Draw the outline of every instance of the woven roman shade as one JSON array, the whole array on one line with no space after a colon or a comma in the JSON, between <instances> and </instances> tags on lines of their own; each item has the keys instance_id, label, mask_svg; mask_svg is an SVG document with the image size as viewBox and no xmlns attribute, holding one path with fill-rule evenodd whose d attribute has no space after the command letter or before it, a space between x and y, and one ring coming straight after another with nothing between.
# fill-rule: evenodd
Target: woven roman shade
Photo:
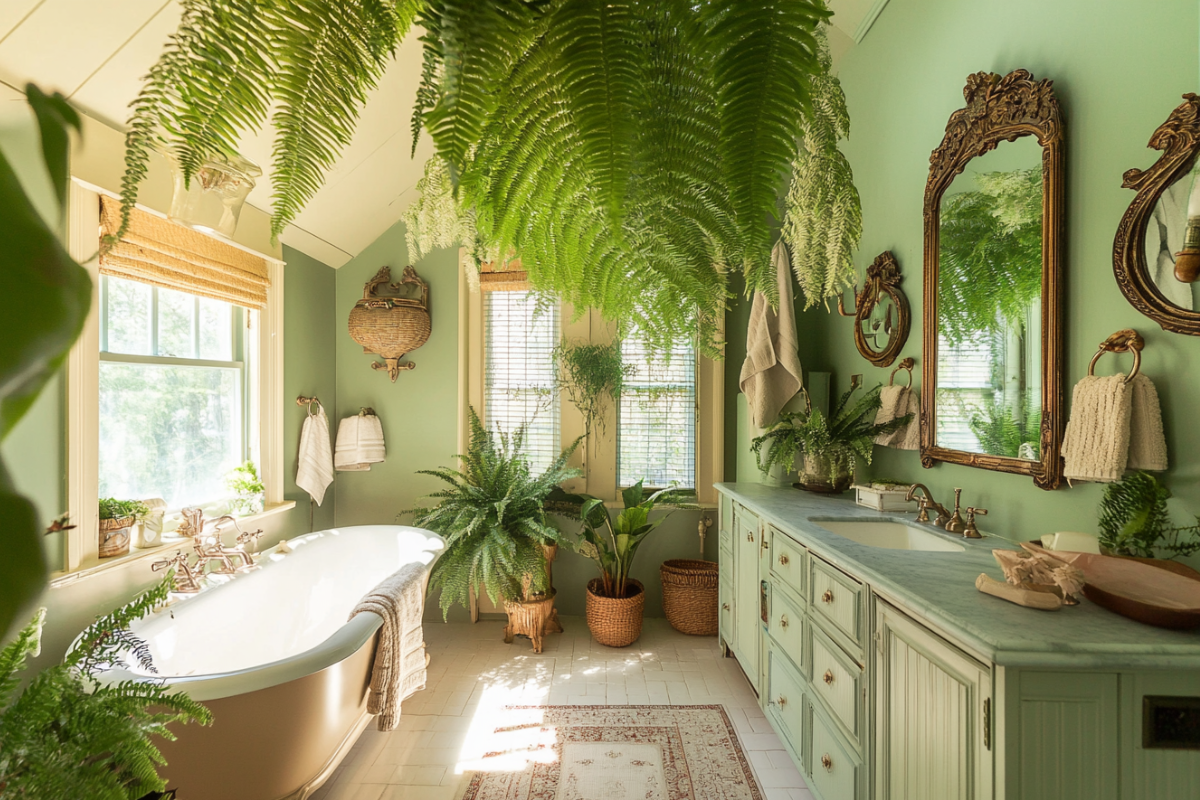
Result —
<instances>
[{"instance_id":1,"label":"woven roman shade","mask_svg":"<svg viewBox=\"0 0 1200 800\"><path fill-rule=\"evenodd\" d=\"M494 262L484 262L480 264L480 289L485 292L492 291L525 291L531 288L528 279L527 272L522 269L520 260L514 260L501 267Z\"/></svg>"},{"instance_id":2,"label":"woven roman shade","mask_svg":"<svg viewBox=\"0 0 1200 800\"><path fill-rule=\"evenodd\" d=\"M100 273L213 299L256 310L265 309L269 284L267 260L216 239L141 210L133 209L129 230L120 242L100 254ZM120 227L120 200L101 195L101 236L115 235Z\"/></svg>"}]
</instances>

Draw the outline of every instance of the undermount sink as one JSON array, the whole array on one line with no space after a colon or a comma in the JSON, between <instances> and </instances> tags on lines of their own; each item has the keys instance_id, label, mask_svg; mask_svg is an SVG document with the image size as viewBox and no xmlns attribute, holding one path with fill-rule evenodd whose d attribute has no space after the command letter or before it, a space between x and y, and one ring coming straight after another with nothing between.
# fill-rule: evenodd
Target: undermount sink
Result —
<instances>
[{"instance_id":1,"label":"undermount sink","mask_svg":"<svg viewBox=\"0 0 1200 800\"><path fill-rule=\"evenodd\" d=\"M891 521L851 520L812 520L822 527L838 535L864 545L887 549L925 551L962 552L966 549L962 545L930 532L910 525Z\"/></svg>"}]
</instances>

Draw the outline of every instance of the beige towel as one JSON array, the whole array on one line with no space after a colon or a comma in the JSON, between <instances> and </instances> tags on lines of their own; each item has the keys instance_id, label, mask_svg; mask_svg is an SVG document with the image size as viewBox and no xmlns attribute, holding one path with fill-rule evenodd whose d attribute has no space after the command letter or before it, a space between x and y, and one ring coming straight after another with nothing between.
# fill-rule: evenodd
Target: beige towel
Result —
<instances>
[{"instance_id":1,"label":"beige towel","mask_svg":"<svg viewBox=\"0 0 1200 800\"><path fill-rule=\"evenodd\" d=\"M876 444L904 450L919 450L919 397L910 387L890 385L881 390L881 404L875 419L875 424L883 424L906 414L913 414L912 418L908 423L891 433L879 435L876 439Z\"/></svg>"},{"instance_id":2,"label":"beige towel","mask_svg":"<svg viewBox=\"0 0 1200 800\"><path fill-rule=\"evenodd\" d=\"M334 479L334 468L328 421L323 408L319 404L316 414L308 414L303 424L299 448L296 481L297 486L309 494L319 507L322 503L325 492Z\"/></svg>"},{"instance_id":3,"label":"beige towel","mask_svg":"<svg viewBox=\"0 0 1200 800\"><path fill-rule=\"evenodd\" d=\"M373 664L367 712L377 715L377 726L380 731L394 731L399 724L401 700L424 688L426 680L426 660L422 626L423 604L428 572L426 565L416 562L403 567L381 583L359 601L349 618L364 612L374 613L383 619Z\"/></svg>"},{"instance_id":4,"label":"beige towel","mask_svg":"<svg viewBox=\"0 0 1200 800\"><path fill-rule=\"evenodd\" d=\"M373 414L360 414L343 419L339 424L334 456L334 465L337 471L369 471L370 464L384 461L386 452L382 428L379 418Z\"/></svg>"},{"instance_id":5,"label":"beige towel","mask_svg":"<svg viewBox=\"0 0 1200 800\"><path fill-rule=\"evenodd\" d=\"M772 262L777 274L779 311L773 310L766 295L760 292L754 295L747 335L747 353L739 379L740 389L747 397L752 423L759 428L765 428L775 421L786 403L799 392L802 386L802 373L796 336L791 271L786 247L781 239L772 252Z\"/></svg>"},{"instance_id":6,"label":"beige towel","mask_svg":"<svg viewBox=\"0 0 1200 800\"><path fill-rule=\"evenodd\" d=\"M1149 378L1140 374L1127 385L1124 374L1105 377L1088 376L1079 381L1073 390L1071 413L1063 440L1064 476L1070 480L1109 482L1120 480L1127 468L1163 470L1167 465L1166 446L1157 394Z\"/></svg>"}]
</instances>

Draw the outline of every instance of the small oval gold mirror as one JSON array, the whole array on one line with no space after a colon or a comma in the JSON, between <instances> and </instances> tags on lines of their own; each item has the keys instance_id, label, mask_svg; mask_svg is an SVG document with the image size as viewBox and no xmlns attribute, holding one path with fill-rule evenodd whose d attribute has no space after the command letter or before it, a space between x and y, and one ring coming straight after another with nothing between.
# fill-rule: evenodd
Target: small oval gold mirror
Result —
<instances>
[{"instance_id":1,"label":"small oval gold mirror","mask_svg":"<svg viewBox=\"0 0 1200 800\"><path fill-rule=\"evenodd\" d=\"M855 290L855 312L851 314L845 310L842 297L838 298L838 310L841 315L855 318L854 338L856 346L862 356L877 367L886 367L891 365L906 343L911 327L911 314L907 298L899 286L902 280L898 263L890 251L885 251L876 258L866 271L865 285L861 292Z\"/></svg>"}]
</instances>

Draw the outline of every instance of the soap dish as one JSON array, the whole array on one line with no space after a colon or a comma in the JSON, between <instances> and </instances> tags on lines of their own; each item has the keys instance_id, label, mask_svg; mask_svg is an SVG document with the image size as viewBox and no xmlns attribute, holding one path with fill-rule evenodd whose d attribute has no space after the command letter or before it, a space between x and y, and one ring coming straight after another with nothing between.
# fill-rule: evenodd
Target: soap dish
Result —
<instances>
[{"instance_id":1,"label":"soap dish","mask_svg":"<svg viewBox=\"0 0 1200 800\"><path fill-rule=\"evenodd\" d=\"M861 506L878 511L904 511L911 510L910 503L905 499L909 486L897 486L886 484L855 484L854 488L856 493L856 503Z\"/></svg>"}]
</instances>

